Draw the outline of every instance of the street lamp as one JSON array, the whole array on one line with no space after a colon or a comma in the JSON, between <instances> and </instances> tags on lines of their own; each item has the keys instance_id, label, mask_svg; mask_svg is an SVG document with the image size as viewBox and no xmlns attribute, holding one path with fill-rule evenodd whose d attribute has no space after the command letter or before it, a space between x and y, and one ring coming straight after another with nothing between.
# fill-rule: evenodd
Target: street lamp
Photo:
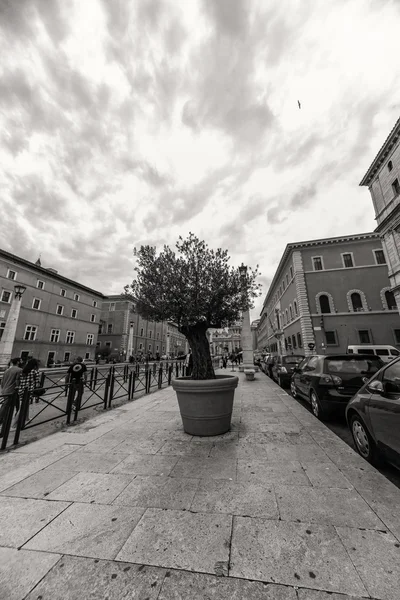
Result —
<instances>
[{"instance_id":1,"label":"street lamp","mask_svg":"<svg viewBox=\"0 0 400 600\"><path fill-rule=\"evenodd\" d=\"M8 365L11 359L16 332L21 306L21 299L26 289L26 286L18 284L14 286L14 296L0 343L0 368L6 368Z\"/></svg>"},{"instance_id":2,"label":"street lamp","mask_svg":"<svg viewBox=\"0 0 400 600\"><path fill-rule=\"evenodd\" d=\"M127 359L128 361L131 355L132 357L133 351L133 335L134 325L134 321L130 321L128 344L128 352Z\"/></svg>"}]
</instances>

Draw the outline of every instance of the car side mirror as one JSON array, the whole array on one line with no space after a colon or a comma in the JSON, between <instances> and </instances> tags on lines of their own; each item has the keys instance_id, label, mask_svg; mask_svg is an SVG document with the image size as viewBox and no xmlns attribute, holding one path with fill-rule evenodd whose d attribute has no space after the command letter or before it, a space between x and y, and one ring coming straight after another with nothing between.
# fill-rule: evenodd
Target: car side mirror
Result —
<instances>
[{"instance_id":1,"label":"car side mirror","mask_svg":"<svg viewBox=\"0 0 400 600\"><path fill-rule=\"evenodd\" d=\"M372 392L370 393L381 394L381 396L384 392L384 388L382 382L378 380L375 380L368 384L368 391Z\"/></svg>"}]
</instances>

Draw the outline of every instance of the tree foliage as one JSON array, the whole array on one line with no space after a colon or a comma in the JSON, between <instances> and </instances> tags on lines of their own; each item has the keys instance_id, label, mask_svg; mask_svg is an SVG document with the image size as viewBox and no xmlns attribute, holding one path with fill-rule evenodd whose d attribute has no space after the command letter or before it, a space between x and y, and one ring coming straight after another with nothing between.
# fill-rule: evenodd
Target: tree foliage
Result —
<instances>
[{"instance_id":1,"label":"tree foliage","mask_svg":"<svg viewBox=\"0 0 400 600\"><path fill-rule=\"evenodd\" d=\"M242 312L253 306L253 299L260 294L260 286L256 281L258 274L258 266L254 269L249 268L242 279L237 268L230 266L228 252L219 248L215 251L209 248L206 243L191 233L185 240L181 236L176 244L176 252L166 245L158 255L155 247L147 245L134 250L137 259L136 278L131 285L125 287L125 291L135 296L136 310L142 317L154 321L171 321L177 324L179 331L185 335L192 347L194 367L194 378L206 378L205 373L212 377L210 369L204 367L204 361L209 358L209 347L207 342L208 357L205 356L203 336L208 328L219 328L228 326L238 320Z\"/></svg>"}]
</instances>

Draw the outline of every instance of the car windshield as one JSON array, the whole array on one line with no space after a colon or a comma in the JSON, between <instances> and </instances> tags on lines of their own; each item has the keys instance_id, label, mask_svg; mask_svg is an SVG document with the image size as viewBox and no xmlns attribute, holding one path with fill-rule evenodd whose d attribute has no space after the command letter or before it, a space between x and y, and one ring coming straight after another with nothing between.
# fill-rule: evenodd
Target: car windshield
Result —
<instances>
[{"instance_id":1,"label":"car windshield","mask_svg":"<svg viewBox=\"0 0 400 600\"><path fill-rule=\"evenodd\" d=\"M290 364L298 364L302 361L304 357L302 356L287 356L283 357L283 362Z\"/></svg>"},{"instance_id":2,"label":"car windshield","mask_svg":"<svg viewBox=\"0 0 400 600\"><path fill-rule=\"evenodd\" d=\"M328 373L338 373L359 375L364 374L375 374L381 367L381 363L379 359L376 360L372 359L358 359L354 356L348 358L334 359L327 359L326 361Z\"/></svg>"}]
</instances>

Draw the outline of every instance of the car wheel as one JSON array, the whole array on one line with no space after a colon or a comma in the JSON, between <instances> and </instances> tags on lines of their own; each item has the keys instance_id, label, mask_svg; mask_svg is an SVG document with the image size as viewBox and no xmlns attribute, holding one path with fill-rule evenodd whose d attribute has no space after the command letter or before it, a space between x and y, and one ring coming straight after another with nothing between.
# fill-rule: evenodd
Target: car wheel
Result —
<instances>
[{"instance_id":1,"label":"car wheel","mask_svg":"<svg viewBox=\"0 0 400 600\"><path fill-rule=\"evenodd\" d=\"M297 398L297 392L296 387L294 381L291 381L290 388L291 393L293 398Z\"/></svg>"},{"instance_id":2,"label":"car wheel","mask_svg":"<svg viewBox=\"0 0 400 600\"><path fill-rule=\"evenodd\" d=\"M319 419L320 420L326 420L327 417L326 412L321 406L321 404L315 392L312 389L310 396L311 405L311 409L315 417Z\"/></svg>"},{"instance_id":3,"label":"car wheel","mask_svg":"<svg viewBox=\"0 0 400 600\"><path fill-rule=\"evenodd\" d=\"M353 414L350 420L350 427L354 443L357 451L361 457L372 464L379 464L379 459L378 452L369 432L362 419L357 414Z\"/></svg>"}]
</instances>

